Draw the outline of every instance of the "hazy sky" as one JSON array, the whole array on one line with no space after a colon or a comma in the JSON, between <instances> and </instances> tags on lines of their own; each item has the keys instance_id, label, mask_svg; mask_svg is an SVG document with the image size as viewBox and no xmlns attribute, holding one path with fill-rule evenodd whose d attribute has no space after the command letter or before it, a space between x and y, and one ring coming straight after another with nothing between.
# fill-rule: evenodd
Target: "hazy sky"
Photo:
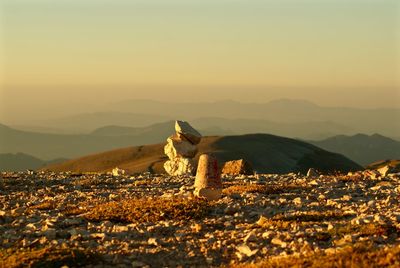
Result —
<instances>
[{"instance_id":1,"label":"hazy sky","mask_svg":"<svg viewBox=\"0 0 400 268\"><path fill-rule=\"evenodd\" d=\"M27 112L25 108L33 108L29 101L54 102L48 108L54 106L66 108L76 102L87 101L90 105L111 99L136 98L176 99L188 101L230 99L259 102L281 97L304 98L325 105L339 105L363 107L400 106L400 2L396 0L316 0L312 1L292 0L105 0L2 0L0 4L0 80L1 84L0 103L2 116L17 109L22 115Z\"/></svg>"}]
</instances>

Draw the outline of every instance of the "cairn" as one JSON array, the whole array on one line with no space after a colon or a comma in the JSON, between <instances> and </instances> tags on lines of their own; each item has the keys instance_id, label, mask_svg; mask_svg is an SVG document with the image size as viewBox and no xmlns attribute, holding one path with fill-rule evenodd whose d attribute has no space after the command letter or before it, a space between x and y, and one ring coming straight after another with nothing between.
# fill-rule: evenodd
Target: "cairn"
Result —
<instances>
[{"instance_id":1,"label":"cairn","mask_svg":"<svg viewBox=\"0 0 400 268\"><path fill-rule=\"evenodd\" d=\"M194 195L199 197L203 197L210 201L217 200L221 198L222 192L222 183L219 169L218 164L216 157L210 154L204 154L200 156L197 171L194 187L195 187Z\"/></svg>"},{"instance_id":2,"label":"cairn","mask_svg":"<svg viewBox=\"0 0 400 268\"><path fill-rule=\"evenodd\" d=\"M188 122L182 121L175 121L175 129L176 133L168 138L166 146L164 148L164 153L168 156L169 160L164 163L164 168L168 174L172 176L187 175L193 175L195 171L195 165L193 159L197 153L197 145L201 140L201 134L191 126Z\"/></svg>"}]
</instances>

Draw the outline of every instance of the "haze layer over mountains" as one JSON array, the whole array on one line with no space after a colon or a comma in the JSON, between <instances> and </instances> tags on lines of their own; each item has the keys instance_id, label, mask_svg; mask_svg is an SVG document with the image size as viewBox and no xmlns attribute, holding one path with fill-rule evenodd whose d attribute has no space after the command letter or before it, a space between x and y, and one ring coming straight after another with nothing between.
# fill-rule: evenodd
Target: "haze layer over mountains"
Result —
<instances>
[{"instance_id":1,"label":"haze layer over mountains","mask_svg":"<svg viewBox=\"0 0 400 268\"><path fill-rule=\"evenodd\" d=\"M39 168L55 160L59 162L63 160L125 147L162 143L173 131L173 120L178 119L187 120L205 136L219 136L264 133L304 140L328 151L339 153L363 166L375 161L400 158L400 143L397 139L400 135L400 109L361 109L337 107L323 107L307 101L282 99L265 103L242 103L234 101L226 101L195 103L177 103L146 100L129 100L111 103L91 113L83 113L52 119L31 121L27 125L22 122L0 126L0 155L3 159L1 169L23 170L27 168Z\"/></svg>"}]
</instances>

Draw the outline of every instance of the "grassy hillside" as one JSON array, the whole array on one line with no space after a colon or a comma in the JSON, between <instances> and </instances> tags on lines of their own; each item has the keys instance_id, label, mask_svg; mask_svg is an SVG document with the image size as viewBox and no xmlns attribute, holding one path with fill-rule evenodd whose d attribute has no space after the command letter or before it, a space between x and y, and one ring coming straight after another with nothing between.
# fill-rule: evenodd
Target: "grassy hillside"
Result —
<instances>
[{"instance_id":1,"label":"grassy hillside","mask_svg":"<svg viewBox=\"0 0 400 268\"><path fill-rule=\"evenodd\" d=\"M307 143L287 138L264 134L252 134L252 135L218 137L205 137L199 145L199 152L197 157L202 153L207 153L211 152L215 154L221 163L226 161L244 158L252 163L255 170L261 173L273 173L306 172L308 168L313 167L325 172L357 170L362 168L355 163L340 155L328 152ZM131 173L136 173L146 171L158 173L164 173L163 164L167 159L163 152L164 144L151 145L125 148L91 155L69 161L59 164L47 166L45 170L60 171L88 172L92 171L99 172L109 171L117 166Z\"/></svg>"}]
</instances>

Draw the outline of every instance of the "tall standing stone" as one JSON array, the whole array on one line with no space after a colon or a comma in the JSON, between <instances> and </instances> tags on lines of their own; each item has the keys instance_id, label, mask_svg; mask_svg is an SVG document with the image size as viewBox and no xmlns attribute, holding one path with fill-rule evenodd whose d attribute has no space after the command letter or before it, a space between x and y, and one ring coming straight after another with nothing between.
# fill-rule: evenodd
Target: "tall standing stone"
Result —
<instances>
[{"instance_id":1,"label":"tall standing stone","mask_svg":"<svg viewBox=\"0 0 400 268\"><path fill-rule=\"evenodd\" d=\"M203 197L210 201L215 200L221 198L222 192L222 184L221 177L218 166L218 162L215 156L208 154L204 154L200 156L197 171L195 182L194 187L195 185L195 191L194 193L196 196Z\"/></svg>"}]
</instances>

